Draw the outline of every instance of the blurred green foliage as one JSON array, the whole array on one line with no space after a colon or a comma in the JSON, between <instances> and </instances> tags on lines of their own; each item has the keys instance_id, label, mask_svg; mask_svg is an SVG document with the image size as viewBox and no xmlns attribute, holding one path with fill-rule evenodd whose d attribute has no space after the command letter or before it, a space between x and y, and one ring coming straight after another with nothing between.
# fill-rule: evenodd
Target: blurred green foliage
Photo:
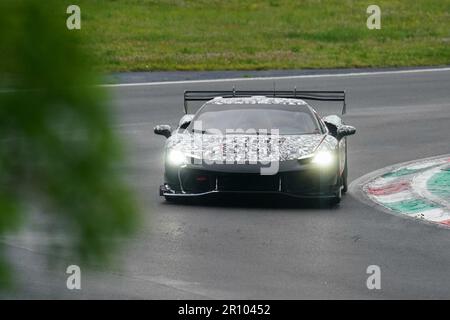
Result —
<instances>
[{"instance_id":1,"label":"blurred green foliage","mask_svg":"<svg viewBox=\"0 0 450 320\"><path fill-rule=\"evenodd\" d=\"M120 148L110 126L110 117L105 92L94 85L97 79L91 71L92 62L80 47L82 31L69 31L66 27L66 4L55 0L1 0L0 5L0 235L20 227L31 208L43 214L64 233L68 240L69 251L81 262L98 261L108 257L115 242L111 239L129 234L136 224L136 209L130 192L119 175L117 167L121 160ZM0 251L0 281L8 280L5 253Z\"/></svg>"}]
</instances>

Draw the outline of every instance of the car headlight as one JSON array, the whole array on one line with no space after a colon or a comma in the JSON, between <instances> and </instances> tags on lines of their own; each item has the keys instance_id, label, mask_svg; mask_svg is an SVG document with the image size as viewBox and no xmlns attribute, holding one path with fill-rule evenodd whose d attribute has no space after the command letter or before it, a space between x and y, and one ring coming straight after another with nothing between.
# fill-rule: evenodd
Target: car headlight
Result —
<instances>
[{"instance_id":1,"label":"car headlight","mask_svg":"<svg viewBox=\"0 0 450 320\"><path fill-rule=\"evenodd\" d=\"M327 150L320 150L322 151L318 151L314 156L311 162L320 166L327 166L331 165L334 161L334 155L331 151Z\"/></svg>"},{"instance_id":2,"label":"car headlight","mask_svg":"<svg viewBox=\"0 0 450 320\"><path fill-rule=\"evenodd\" d=\"M185 154L182 151L174 149L169 151L167 156L167 160L169 163L170 164L174 166L181 166L186 164L187 162L187 158Z\"/></svg>"}]
</instances>

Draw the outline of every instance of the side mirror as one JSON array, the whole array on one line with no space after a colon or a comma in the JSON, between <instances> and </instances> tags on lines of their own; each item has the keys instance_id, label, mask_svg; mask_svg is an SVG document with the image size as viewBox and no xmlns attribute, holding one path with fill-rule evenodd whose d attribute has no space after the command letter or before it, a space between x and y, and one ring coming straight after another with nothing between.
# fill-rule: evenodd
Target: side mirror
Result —
<instances>
[{"instance_id":1,"label":"side mirror","mask_svg":"<svg viewBox=\"0 0 450 320\"><path fill-rule=\"evenodd\" d=\"M335 125L333 126L338 127L342 125L343 123L341 118L337 115L328 115L330 116L326 116L322 119L328 126L328 124Z\"/></svg>"},{"instance_id":2,"label":"side mirror","mask_svg":"<svg viewBox=\"0 0 450 320\"><path fill-rule=\"evenodd\" d=\"M184 129L186 129L188 127L195 115L191 114L186 114L180 119L179 124L179 128Z\"/></svg>"},{"instance_id":3,"label":"side mirror","mask_svg":"<svg viewBox=\"0 0 450 320\"><path fill-rule=\"evenodd\" d=\"M337 139L339 140L346 136L352 135L356 133L356 128L352 126L346 125L342 125L338 127L337 132Z\"/></svg>"},{"instance_id":4,"label":"side mirror","mask_svg":"<svg viewBox=\"0 0 450 320\"><path fill-rule=\"evenodd\" d=\"M171 127L168 125L157 125L154 129L154 133L158 135L162 135L168 138L171 136Z\"/></svg>"},{"instance_id":5,"label":"side mirror","mask_svg":"<svg viewBox=\"0 0 450 320\"><path fill-rule=\"evenodd\" d=\"M322 119L330 132L333 136L337 137L338 135L337 131L339 127L343 125L342 119L338 116L336 115L330 115L323 118Z\"/></svg>"}]
</instances>

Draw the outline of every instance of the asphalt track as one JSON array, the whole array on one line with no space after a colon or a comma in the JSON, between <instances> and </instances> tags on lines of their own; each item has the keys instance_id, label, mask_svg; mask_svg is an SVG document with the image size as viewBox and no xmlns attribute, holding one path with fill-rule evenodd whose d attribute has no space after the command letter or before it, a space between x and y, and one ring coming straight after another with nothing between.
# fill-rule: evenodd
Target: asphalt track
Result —
<instances>
[{"instance_id":1,"label":"asphalt track","mask_svg":"<svg viewBox=\"0 0 450 320\"><path fill-rule=\"evenodd\" d=\"M196 82L117 87L110 88L115 107L115 128L126 144L130 161L121 169L138 195L142 210L141 230L131 239L119 239L125 247L114 265L104 269L86 270L82 265L82 290L67 291L65 266L78 263L56 257L56 268L47 265L47 256L56 254L47 244L44 222L34 221L28 231L18 236L10 236L3 242L14 264L18 288L2 297L9 298L59 298L236 299L306 299L450 298L450 230L388 214L356 200L357 193L350 192L339 206L329 209L309 203L293 203L281 198L249 199L223 199L217 203L178 205L165 203L158 195L158 187L162 180L162 154L164 138L151 133L156 124L176 124L182 114L182 94L185 89L229 89L233 82ZM357 127L357 134L349 138L349 177L350 181L370 172L396 163L450 153L450 71L428 72L276 79L277 89L306 89L347 90L348 97L346 122ZM368 290L366 286L368 265L378 265L381 269L381 290ZM273 89L273 80L247 80L236 82L237 89ZM319 113L326 114L332 110L318 104Z\"/></svg>"}]
</instances>

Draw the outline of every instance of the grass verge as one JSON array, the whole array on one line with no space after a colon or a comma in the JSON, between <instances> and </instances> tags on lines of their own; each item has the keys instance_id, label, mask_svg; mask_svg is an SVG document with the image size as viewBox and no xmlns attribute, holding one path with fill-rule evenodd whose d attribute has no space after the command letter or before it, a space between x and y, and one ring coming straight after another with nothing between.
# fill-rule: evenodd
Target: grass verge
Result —
<instances>
[{"instance_id":1,"label":"grass verge","mask_svg":"<svg viewBox=\"0 0 450 320\"><path fill-rule=\"evenodd\" d=\"M207 70L237 70L316 68L372 67L411 66L428 65L446 65L450 63L450 0L376 0L381 9L381 30L369 30L366 26L367 14L366 9L374 1L348 0L305 0L301 1L283 0L256 1L232 0L226 1L208 0L77 0L81 9L82 31L87 40L85 44L96 55L101 71Z\"/></svg>"}]
</instances>

